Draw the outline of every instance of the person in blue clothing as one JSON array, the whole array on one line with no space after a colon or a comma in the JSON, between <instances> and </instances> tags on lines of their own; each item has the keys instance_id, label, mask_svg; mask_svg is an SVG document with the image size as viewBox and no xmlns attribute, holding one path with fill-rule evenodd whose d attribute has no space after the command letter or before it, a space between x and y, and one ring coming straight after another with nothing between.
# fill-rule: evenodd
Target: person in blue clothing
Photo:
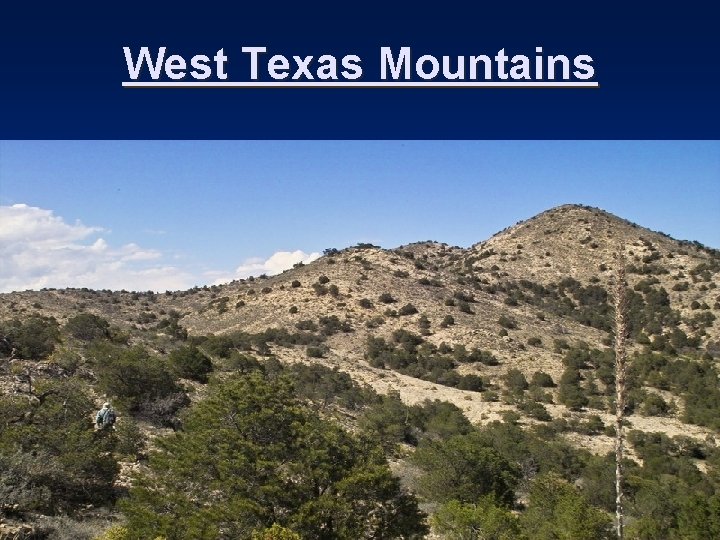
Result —
<instances>
[{"instance_id":1,"label":"person in blue clothing","mask_svg":"<svg viewBox=\"0 0 720 540\"><path fill-rule=\"evenodd\" d=\"M96 414L95 422L98 429L102 429L111 428L114 424L116 420L116 413L112 408L110 402L105 402L100 410Z\"/></svg>"}]
</instances>

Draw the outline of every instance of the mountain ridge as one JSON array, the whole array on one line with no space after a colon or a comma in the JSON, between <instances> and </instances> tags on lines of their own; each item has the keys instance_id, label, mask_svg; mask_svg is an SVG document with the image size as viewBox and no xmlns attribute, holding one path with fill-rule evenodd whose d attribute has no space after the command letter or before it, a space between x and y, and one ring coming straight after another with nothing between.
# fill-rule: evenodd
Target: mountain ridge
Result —
<instances>
[{"instance_id":1,"label":"mountain ridge","mask_svg":"<svg viewBox=\"0 0 720 540\"><path fill-rule=\"evenodd\" d=\"M167 329L179 326L191 336L231 334L235 332L260 333L271 328L297 333L299 327L326 334L318 362L325 362L385 391L393 389L384 379L388 377L404 381L404 398L410 402L440 394L467 409L467 392L414 380L412 392L406 375L380 371L368 364L366 350L369 339L391 340L397 331L420 334L429 346L456 345L490 351L498 360L498 365L457 365L457 373L476 374L490 381L501 381L509 370L518 369L528 378L536 371L544 371L558 382L565 368L557 343L584 344L603 350L612 344L609 310L617 247L623 245L629 285L643 305L640 310L665 311L666 322L641 314L649 328L636 335L631 350L640 350L656 341L668 341L676 329L697 345L694 349L717 360L720 343L720 329L716 319L720 312L720 254L696 243L675 240L598 209L579 205L561 205L505 229L466 249L432 241L416 242L388 250L364 243L340 250L330 249L318 260L271 277L263 276L187 290L162 293L64 289L0 294L0 320L37 313L56 318L61 324L80 311L99 315L140 343L146 331L155 336L154 349L162 353L170 339ZM281 361L308 361L303 347L270 347ZM476 419L500 406L482 401L468 413ZM337 328L326 331L323 320ZM659 302L654 308L648 299Z\"/></svg>"}]
</instances>

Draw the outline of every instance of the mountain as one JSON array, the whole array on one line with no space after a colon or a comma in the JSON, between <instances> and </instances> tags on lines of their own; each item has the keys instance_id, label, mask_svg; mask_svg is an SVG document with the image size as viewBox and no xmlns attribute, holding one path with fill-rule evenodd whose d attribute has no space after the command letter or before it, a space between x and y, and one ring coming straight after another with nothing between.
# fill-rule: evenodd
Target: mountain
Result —
<instances>
[{"instance_id":1,"label":"mountain","mask_svg":"<svg viewBox=\"0 0 720 540\"><path fill-rule=\"evenodd\" d=\"M436 399L453 403L475 424L484 425L515 412L521 425L563 424L562 436L573 445L600 455L612 450L612 392L613 297L617 267L626 265L632 387L628 422L632 429L716 445L719 439L717 371L720 354L720 252L695 242L679 241L595 208L566 204L516 224L466 249L427 240L390 249L364 244L342 249L327 249L320 259L271 277L261 276L219 285L162 293L72 289L0 293L0 321L5 321L4 362L0 383L8 394L23 386L22 371L50 372L59 361L31 362L8 345L12 319L25 320L36 315L57 320L61 329L80 314L92 314L107 322L116 341L145 347L162 359L185 342L196 344L220 367L235 353L261 359L273 357L285 364L310 364L335 368L382 394L395 393L409 406ZM73 338L61 337L63 351L73 347ZM80 364L91 354L82 348ZM347 413L351 427L357 413ZM629 457L643 461L633 450Z\"/></svg>"},{"instance_id":2,"label":"mountain","mask_svg":"<svg viewBox=\"0 0 720 540\"><path fill-rule=\"evenodd\" d=\"M629 286L647 311L654 306L644 301L648 293L667 292L659 301L664 309L676 313L679 320L669 326L646 316L641 324L649 325L634 337L639 344L668 335L676 328L699 341L695 349L717 357L720 347L720 325L714 320L720 312L719 273L720 253L696 243L680 241L644 228L599 209L566 204L520 222L466 249L435 242L419 242L388 250L364 244L341 250L330 249L317 261L288 270L279 276L251 278L222 285L159 294L75 289L18 292L0 295L0 320L37 312L63 322L80 311L96 314L132 335L152 330L171 313L180 314L178 322L190 335L223 334L236 331L261 332L268 328L283 328L294 333L298 326L315 327L320 318L337 318L347 331L335 332L326 339L327 352L318 361L337 367L383 391L393 388L411 403L430 396L450 400L461 406L473 420L492 418L505 405L467 399L467 392L370 367L364 359L367 336L390 338L396 329L420 333L420 319L426 317L425 339L438 347L443 343L490 351L500 361L498 366L460 365L461 373L475 373L496 382L512 367L521 370L527 378L540 369L558 381L563 371L562 352L552 345L557 340L603 348L611 344L611 315L608 306L618 251L624 252ZM303 347L274 347L273 352L281 361L299 361L307 358ZM664 430L684 430L668 417L659 423ZM449 315L455 324L440 324Z\"/></svg>"}]
</instances>

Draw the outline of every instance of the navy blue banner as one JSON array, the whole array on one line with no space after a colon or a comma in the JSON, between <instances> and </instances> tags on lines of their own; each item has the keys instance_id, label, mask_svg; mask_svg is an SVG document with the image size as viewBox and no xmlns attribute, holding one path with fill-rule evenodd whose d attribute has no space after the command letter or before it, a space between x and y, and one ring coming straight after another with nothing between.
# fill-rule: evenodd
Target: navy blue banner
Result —
<instances>
[{"instance_id":1,"label":"navy blue banner","mask_svg":"<svg viewBox=\"0 0 720 540\"><path fill-rule=\"evenodd\" d=\"M148 7L125 3L97 3L94 7L4 8L1 37L3 60L0 111L0 139L659 139L720 139L720 108L718 97L720 37L717 14L687 3L671 10L638 6L597 11L595 5L579 3L569 7L474 4L471 8L438 3L432 12L367 6L286 11L280 3L262 13L239 2L225 7L208 3Z\"/></svg>"}]
</instances>

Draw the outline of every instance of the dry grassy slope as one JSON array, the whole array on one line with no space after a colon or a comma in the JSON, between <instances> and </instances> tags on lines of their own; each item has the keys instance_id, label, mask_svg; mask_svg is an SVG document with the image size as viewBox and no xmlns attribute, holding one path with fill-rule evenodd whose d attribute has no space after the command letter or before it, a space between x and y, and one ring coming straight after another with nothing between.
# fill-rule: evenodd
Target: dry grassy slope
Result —
<instances>
[{"instance_id":1,"label":"dry grassy slope","mask_svg":"<svg viewBox=\"0 0 720 540\"><path fill-rule=\"evenodd\" d=\"M359 362L363 356L365 342L368 335L387 337L396 329L403 328L419 334L418 320L423 314L430 320L432 334L426 338L437 345L443 342L492 350L503 363L496 368L483 368L500 374L510 367L518 367L529 374L541 368L559 377L562 368L558 356L550 351L553 338L562 337L570 341L583 340L598 346L605 334L571 321L548 315L541 321L537 316L537 311L526 306L510 307L503 304L501 295L492 295L458 285L457 276L446 270L420 270L415 267L415 262L394 252L377 249L349 249L332 258L325 257L311 264L268 279L229 285L217 295L229 297L230 310L221 314L214 308L192 313L182 320L192 334L221 333L234 330L261 331L270 327L283 327L293 330L298 321L333 315L350 322L355 332L348 334L337 334L330 341L333 352L352 362ZM475 315L463 313L456 307L444 305L444 301L458 291L474 295L476 302L470 305ZM323 275L329 279L327 286L336 285L340 293L335 298L330 294L318 295L312 287ZM512 316L518 323L518 328L505 337L500 336L498 320L501 315ZM397 310L409 303L416 307L419 314L389 318L383 315L387 309ZM528 338L533 336L542 337L545 347L531 347L526 345ZM382 293L390 293L397 301L392 304L382 304L378 299ZM454 317L455 325L442 329L439 324L447 314ZM369 329L366 324L379 316L384 322L376 328ZM363 308L358 303L360 299L369 299L373 304L372 308ZM442 286L421 285L418 280L424 277ZM301 282L301 287L291 287L294 280ZM292 306L297 307L297 314L289 313ZM240 307L235 307L240 300L245 303Z\"/></svg>"},{"instance_id":2,"label":"dry grassy slope","mask_svg":"<svg viewBox=\"0 0 720 540\"><path fill-rule=\"evenodd\" d=\"M367 335L387 336L400 327L419 334L418 319L424 314L431 322L429 341L490 349L501 361L500 367L461 366L463 372L475 370L492 381L513 366L529 375L540 368L558 380L563 368L560 356L552 351L553 338L563 338L571 343L581 340L600 347L606 333L548 314L538 318L538 309L529 305L507 306L501 293L489 294L465 284L469 273L490 282L517 278L548 284L570 276L587 285L595 276L606 287L612 279L610 270L601 271L600 264L612 267L612 256L618 245L624 245L628 263L641 265L642 258L655 250L661 255L654 263L669 269L669 274L655 276L670 294L673 306L688 316L692 300L707 303L720 320L717 304L719 273L711 273L709 281L691 278L689 271L701 263L713 263L710 253L642 228L600 210L565 205L542 213L466 250L433 242L419 242L392 250L351 248L270 278L238 281L225 285L165 294L70 290L0 294L0 319L37 312L55 317L62 322L80 311L94 312L131 333L135 327L149 329L174 310L182 314L181 324L192 334L223 333L235 330L258 332L275 326L293 330L298 321L333 315L350 322L355 332L335 335L328 340L331 351L322 362L339 367L380 391L398 390L405 401L413 403L429 398L445 399L459 405L473 421L487 421L511 406L484 402L479 395L368 367L363 357ZM687 426L671 418L637 418L634 422L643 429L706 436L708 430ZM471 304L474 315L463 313L456 307L445 305L445 300L458 291L474 295L476 302ZM284 361L306 361L304 350L276 348L274 352ZM411 302L420 313L401 317L384 316L386 309L397 309ZM501 337L498 318L504 314L518 321L518 328ZM337 286L337 294L319 295L313 287L323 275L329 280L324 287ZM602 437L576 441L604 451ZM390 293L398 302L388 305L377 301L381 293ZM453 315L456 324L444 329L438 325L446 315ZM717 341L720 321L716 321L707 334ZM688 291L672 291L673 284L688 281ZM542 347L528 346L529 337L541 337ZM550 413L557 416L566 412L562 406L550 406ZM374 307L362 308L358 302L365 297ZM632 284L647 276L628 275Z\"/></svg>"}]
</instances>

